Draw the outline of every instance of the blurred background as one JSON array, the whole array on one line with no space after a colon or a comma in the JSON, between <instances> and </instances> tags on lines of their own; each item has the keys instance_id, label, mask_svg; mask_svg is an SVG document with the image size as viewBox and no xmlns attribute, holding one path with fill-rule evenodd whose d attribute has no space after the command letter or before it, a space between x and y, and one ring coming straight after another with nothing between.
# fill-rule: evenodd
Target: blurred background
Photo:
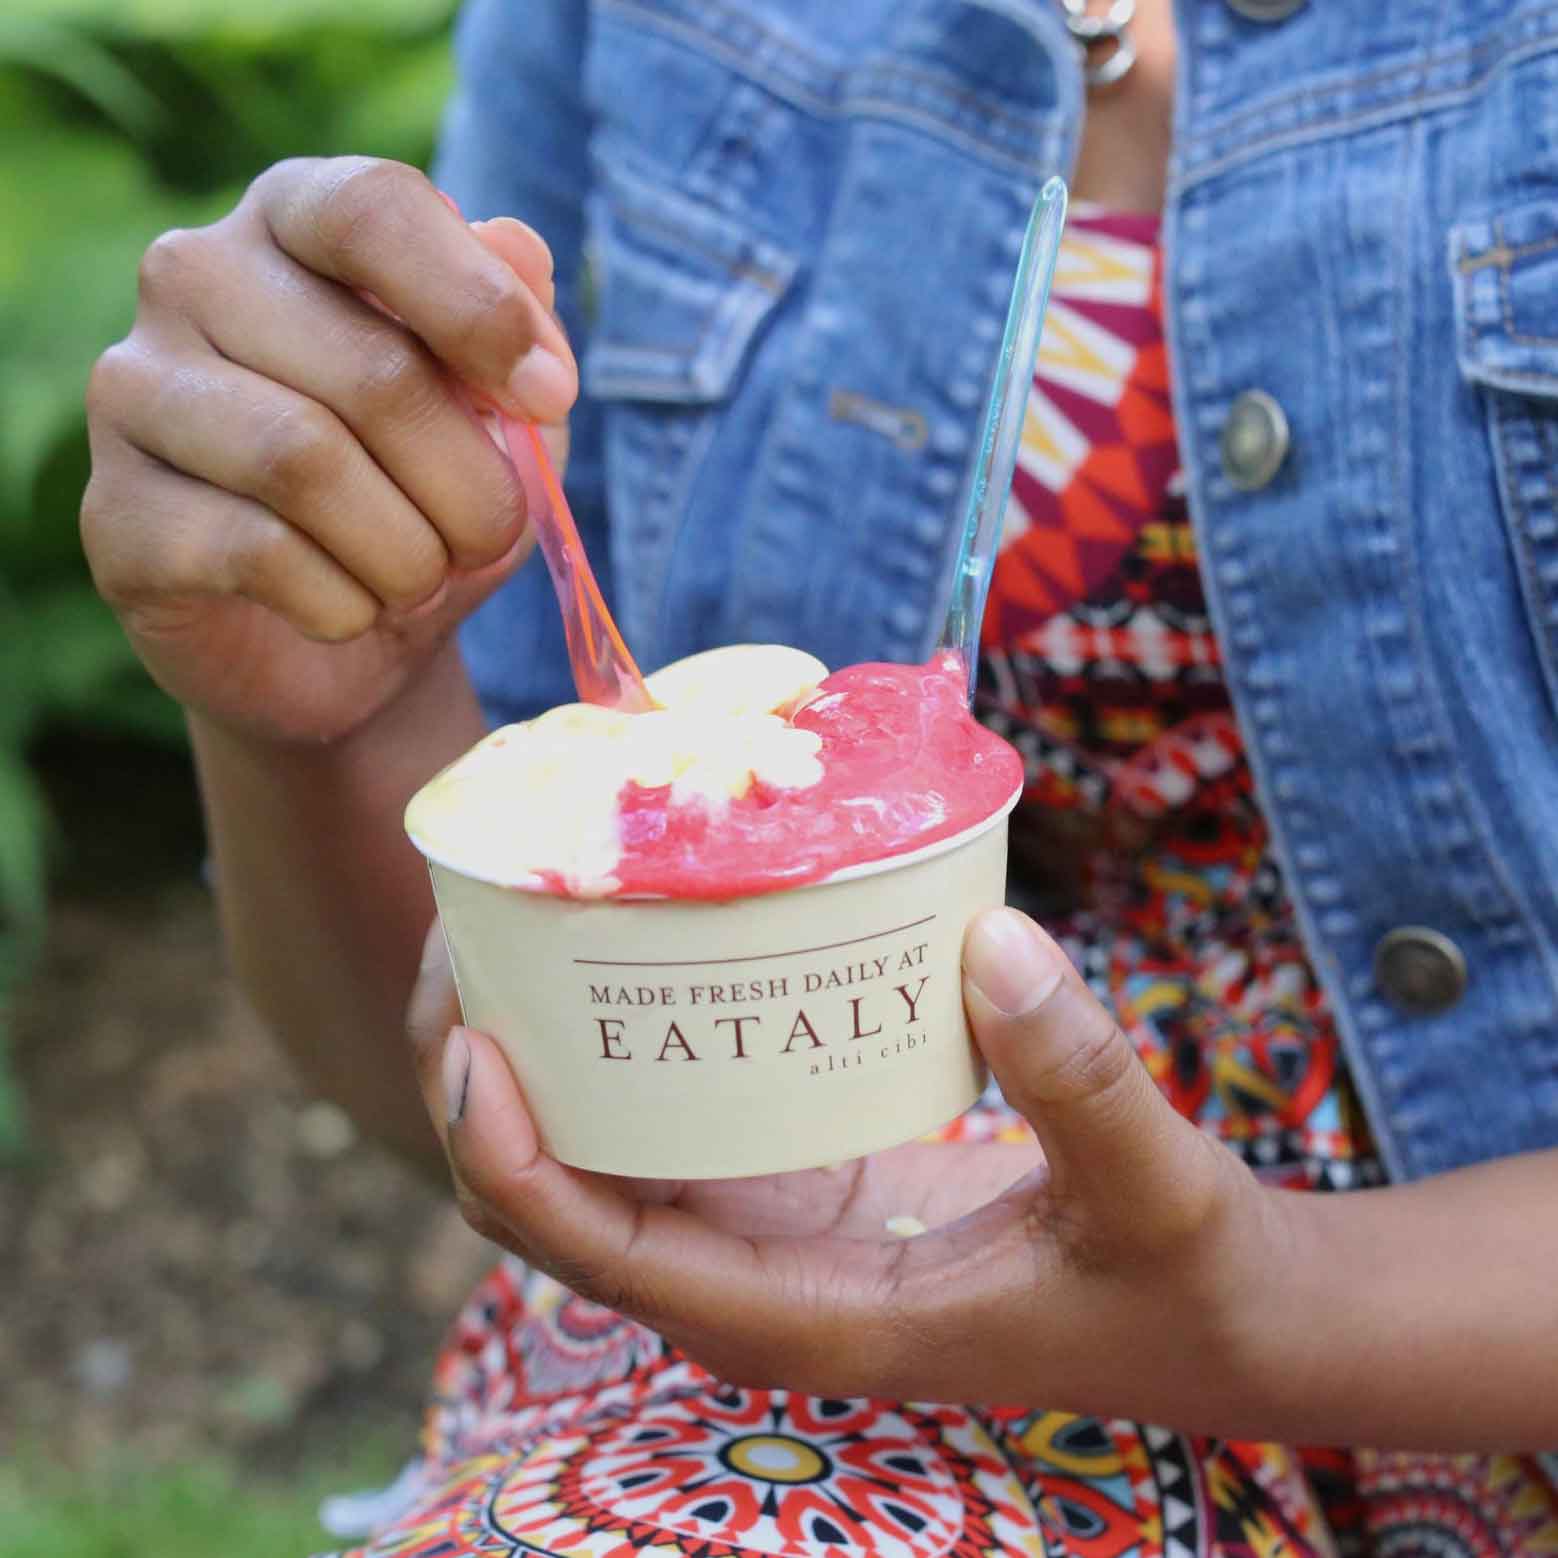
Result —
<instances>
[{"instance_id":1,"label":"blurred background","mask_svg":"<svg viewBox=\"0 0 1558 1558\"><path fill-rule=\"evenodd\" d=\"M94 598L77 540L76 514L88 467L81 393L94 356L129 328L139 254L158 231L214 220L259 169L287 155L370 152L426 165L450 79L451 0L7 0L0 12L0 1554L5 1558L290 1554L327 1546L312 1517L321 1492L388 1479L412 1449L429 1367L441 1333L488 1257L441 1196L357 1137L342 1113L304 1096L232 990L202 875L201 824L178 713L140 673L110 614Z\"/></svg>"}]
</instances>

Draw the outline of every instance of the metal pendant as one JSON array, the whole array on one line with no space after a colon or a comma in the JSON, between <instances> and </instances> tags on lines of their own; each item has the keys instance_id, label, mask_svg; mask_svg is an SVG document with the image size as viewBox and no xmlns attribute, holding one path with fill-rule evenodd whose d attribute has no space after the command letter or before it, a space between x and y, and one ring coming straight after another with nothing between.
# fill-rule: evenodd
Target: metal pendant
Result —
<instances>
[{"instance_id":1,"label":"metal pendant","mask_svg":"<svg viewBox=\"0 0 1558 1558\"><path fill-rule=\"evenodd\" d=\"M1086 86L1090 89L1102 89L1117 84L1130 72L1138 57L1128 29L1136 11L1136 0L1111 0L1103 14L1091 14L1087 0L1062 0L1067 28L1078 47Z\"/></svg>"}]
</instances>

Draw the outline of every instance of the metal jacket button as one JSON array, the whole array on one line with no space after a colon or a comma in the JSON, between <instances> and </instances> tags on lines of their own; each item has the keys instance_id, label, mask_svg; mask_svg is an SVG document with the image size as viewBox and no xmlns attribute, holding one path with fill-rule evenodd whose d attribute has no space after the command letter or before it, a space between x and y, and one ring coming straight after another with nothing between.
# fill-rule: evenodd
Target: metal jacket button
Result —
<instances>
[{"instance_id":1,"label":"metal jacket button","mask_svg":"<svg viewBox=\"0 0 1558 1558\"><path fill-rule=\"evenodd\" d=\"M1242 392L1232 403L1220 437L1223 471L1234 488L1247 492L1259 491L1272 481L1287 454L1291 441L1288 421L1279 403L1267 393L1259 389Z\"/></svg>"},{"instance_id":2,"label":"metal jacket button","mask_svg":"<svg viewBox=\"0 0 1558 1558\"><path fill-rule=\"evenodd\" d=\"M1455 1005L1466 989L1468 974L1464 954L1452 940L1436 930L1420 926L1400 926L1380 939L1374 953L1374 973L1377 986L1391 1003L1403 1011L1418 1015L1436 1015Z\"/></svg>"},{"instance_id":3,"label":"metal jacket button","mask_svg":"<svg viewBox=\"0 0 1558 1558\"><path fill-rule=\"evenodd\" d=\"M1307 0L1227 0L1229 7L1237 14L1253 21L1264 23L1274 23L1285 19L1303 6Z\"/></svg>"}]
</instances>

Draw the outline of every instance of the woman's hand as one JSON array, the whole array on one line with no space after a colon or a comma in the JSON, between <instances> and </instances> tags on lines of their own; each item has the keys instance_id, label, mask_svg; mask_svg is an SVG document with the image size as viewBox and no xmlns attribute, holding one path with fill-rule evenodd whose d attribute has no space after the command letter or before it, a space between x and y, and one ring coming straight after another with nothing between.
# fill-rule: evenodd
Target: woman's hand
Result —
<instances>
[{"instance_id":1,"label":"woman's hand","mask_svg":"<svg viewBox=\"0 0 1558 1558\"><path fill-rule=\"evenodd\" d=\"M417 675L461 618L517 567L529 546L519 483L474 416L465 386L517 416L560 425L577 394L576 364L554 317L551 255L535 232L509 219L467 226L420 173L396 163L359 159L283 162L258 178L233 213L208 228L163 234L144 256L134 329L98 361L87 394L94 472L83 502L81 529L96 581L153 674L174 697L224 728L270 740L330 741L365 722Z\"/></svg>"},{"instance_id":2,"label":"woman's hand","mask_svg":"<svg viewBox=\"0 0 1558 1558\"><path fill-rule=\"evenodd\" d=\"M545 1156L502 1053L485 1036L447 1026L451 1013L436 930L412 1021L424 1091L442 1131L466 1215L478 1229L587 1296L645 1322L724 1379L834 1395L1041 1404L1229 1431L1242 1420L1243 1346L1286 1245L1278 1204L1229 1153L1176 1114L1155 1089L1129 1044L1051 940L1023 915L1001 909L976 921L965 947L966 1001L976 1036L1008 1099L1032 1124L1042 1148L909 1146L836 1170L686 1185L619 1180L568 1169ZM886 1236L885 1219L912 1215L932 1230L907 1241Z\"/></svg>"}]
</instances>

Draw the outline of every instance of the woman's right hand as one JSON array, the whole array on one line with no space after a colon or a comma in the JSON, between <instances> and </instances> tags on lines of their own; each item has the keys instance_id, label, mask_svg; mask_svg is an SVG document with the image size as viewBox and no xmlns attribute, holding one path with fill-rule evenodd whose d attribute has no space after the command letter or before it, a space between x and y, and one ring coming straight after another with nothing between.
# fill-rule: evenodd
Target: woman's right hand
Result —
<instances>
[{"instance_id":1,"label":"woman's right hand","mask_svg":"<svg viewBox=\"0 0 1558 1558\"><path fill-rule=\"evenodd\" d=\"M163 234L144 256L134 328L98 360L87 392L93 469L82 507L82 535L96 582L156 680L186 707L232 731L268 741L327 743L360 728L417 677L461 619L517 567L530 546L521 487L475 416L464 387L524 419L562 425L577 393L577 366L552 310L551 254L533 230L508 219L468 226L420 173L393 162L341 159L287 161L258 177L234 212L208 228Z\"/></svg>"}]
</instances>

